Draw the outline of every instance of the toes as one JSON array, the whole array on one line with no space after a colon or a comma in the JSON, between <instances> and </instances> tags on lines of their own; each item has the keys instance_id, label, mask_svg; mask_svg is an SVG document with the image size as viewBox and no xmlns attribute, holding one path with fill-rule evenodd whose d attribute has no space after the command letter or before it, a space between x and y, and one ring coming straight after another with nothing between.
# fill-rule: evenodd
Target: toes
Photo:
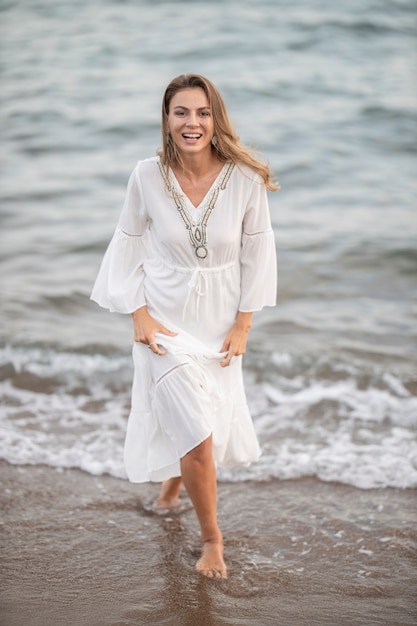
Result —
<instances>
[{"instance_id":1,"label":"toes","mask_svg":"<svg viewBox=\"0 0 417 626\"><path fill-rule=\"evenodd\" d=\"M196 570L203 575L208 578L224 579L227 578L227 569L222 557L223 549L222 544L215 542L205 542L203 546L202 556L196 564Z\"/></svg>"},{"instance_id":2,"label":"toes","mask_svg":"<svg viewBox=\"0 0 417 626\"><path fill-rule=\"evenodd\" d=\"M228 577L227 572L222 569L211 567L198 566L196 569L198 572L208 578L225 579Z\"/></svg>"}]
</instances>

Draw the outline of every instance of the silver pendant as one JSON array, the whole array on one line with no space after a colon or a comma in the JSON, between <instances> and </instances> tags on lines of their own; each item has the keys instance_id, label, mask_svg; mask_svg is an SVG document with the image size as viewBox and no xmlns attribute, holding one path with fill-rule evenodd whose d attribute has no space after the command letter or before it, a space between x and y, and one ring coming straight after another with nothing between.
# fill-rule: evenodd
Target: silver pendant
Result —
<instances>
[{"instance_id":1,"label":"silver pendant","mask_svg":"<svg viewBox=\"0 0 417 626\"><path fill-rule=\"evenodd\" d=\"M195 248L195 253L198 258L202 259L206 258L208 253L207 248L202 245L199 246Z\"/></svg>"}]
</instances>

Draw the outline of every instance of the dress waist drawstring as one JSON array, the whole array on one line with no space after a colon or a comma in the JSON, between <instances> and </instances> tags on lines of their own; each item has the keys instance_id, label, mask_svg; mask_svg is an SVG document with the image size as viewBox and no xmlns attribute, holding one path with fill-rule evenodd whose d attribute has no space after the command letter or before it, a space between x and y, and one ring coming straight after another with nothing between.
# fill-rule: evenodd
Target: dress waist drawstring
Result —
<instances>
[{"instance_id":1,"label":"dress waist drawstring","mask_svg":"<svg viewBox=\"0 0 417 626\"><path fill-rule=\"evenodd\" d=\"M205 268L200 266L186 267L170 263L166 263L167 266L177 271L191 274L190 280L188 282L188 293L184 304L182 316L184 322L188 316L191 317L193 312L197 322L199 318L199 313L200 299L205 296L206 296L209 290L209 284L208 275L214 272L221 272L234 266L237 261L233 261L219 266ZM189 311L193 303L193 311Z\"/></svg>"},{"instance_id":2,"label":"dress waist drawstring","mask_svg":"<svg viewBox=\"0 0 417 626\"><path fill-rule=\"evenodd\" d=\"M184 322L185 321L187 310L192 294L195 294L195 312L197 322L199 318L199 308L200 298L206 295L208 290L208 284L207 277L203 270L197 267L193 272L190 280L188 283L188 292L186 300L184 305L182 318Z\"/></svg>"}]
</instances>

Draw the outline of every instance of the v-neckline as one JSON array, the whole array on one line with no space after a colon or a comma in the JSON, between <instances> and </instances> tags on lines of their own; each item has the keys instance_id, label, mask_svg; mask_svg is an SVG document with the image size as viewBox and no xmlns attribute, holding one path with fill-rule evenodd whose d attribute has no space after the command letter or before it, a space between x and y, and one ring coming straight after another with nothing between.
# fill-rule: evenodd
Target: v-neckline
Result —
<instances>
[{"instance_id":1,"label":"v-neckline","mask_svg":"<svg viewBox=\"0 0 417 626\"><path fill-rule=\"evenodd\" d=\"M206 202L208 197L216 186L224 171L229 162L224 163L204 196L201 201L197 206L193 204L188 195L184 191L181 186L172 168L170 168L170 173L175 184L182 197L185 198L194 213L200 211Z\"/></svg>"},{"instance_id":2,"label":"v-neckline","mask_svg":"<svg viewBox=\"0 0 417 626\"><path fill-rule=\"evenodd\" d=\"M216 204L220 191L225 189L235 166L232 162L226 163L216 177L199 206L198 208L194 207L188 197L183 191L176 178L174 173L169 174L159 159L158 165L161 175L165 183L167 189L171 194L179 214L187 229L191 245L193 246L197 258L201 260L207 258L207 224ZM192 215L186 204L186 199L194 208Z\"/></svg>"}]
</instances>

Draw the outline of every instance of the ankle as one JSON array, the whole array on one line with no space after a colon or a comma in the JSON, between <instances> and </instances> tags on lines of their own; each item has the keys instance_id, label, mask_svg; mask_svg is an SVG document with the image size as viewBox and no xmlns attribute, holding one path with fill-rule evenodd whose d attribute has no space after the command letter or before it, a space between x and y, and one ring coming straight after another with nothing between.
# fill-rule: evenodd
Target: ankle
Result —
<instances>
[{"instance_id":1,"label":"ankle","mask_svg":"<svg viewBox=\"0 0 417 626\"><path fill-rule=\"evenodd\" d=\"M218 533L212 534L206 536L202 536L201 540L203 545L206 544L218 544L222 546L223 546L223 539L222 535L219 531Z\"/></svg>"},{"instance_id":2,"label":"ankle","mask_svg":"<svg viewBox=\"0 0 417 626\"><path fill-rule=\"evenodd\" d=\"M182 481L181 477L176 477L167 480L162 483L158 499L164 501L173 501L178 499L181 491Z\"/></svg>"}]
</instances>

